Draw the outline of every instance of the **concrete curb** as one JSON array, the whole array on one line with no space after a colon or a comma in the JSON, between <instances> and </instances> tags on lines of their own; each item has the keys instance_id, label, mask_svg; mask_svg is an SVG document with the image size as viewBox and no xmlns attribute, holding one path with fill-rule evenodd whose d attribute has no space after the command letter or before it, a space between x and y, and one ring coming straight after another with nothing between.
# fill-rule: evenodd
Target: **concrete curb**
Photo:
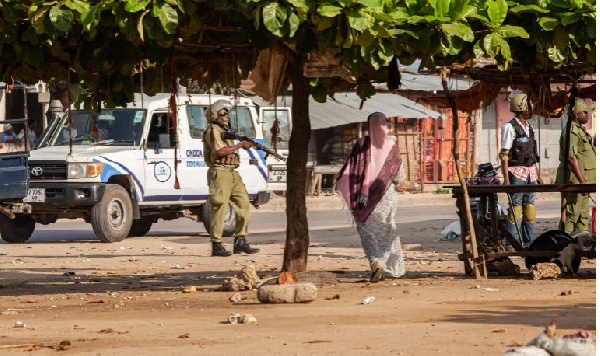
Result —
<instances>
[{"instance_id":1,"label":"concrete curb","mask_svg":"<svg viewBox=\"0 0 600 356\"><path fill-rule=\"evenodd\" d=\"M404 192L399 194L399 205L448 205L455 206L456 201L451 194L441 194L426 192L410 193ZM318 197L306 197L307 211L330 210L337 210L344 209L345 205L340 195L325 195ZM259 210L267 212L285 211L286 207L286 198L279 195L271 194L271 198L270 202L264 205L260 206ZM536 195L536 201L549 201L560 200L560 193L545 193ZM506 197L500 197L500 201L505 201Z\"/></svg>"}]
</instances>

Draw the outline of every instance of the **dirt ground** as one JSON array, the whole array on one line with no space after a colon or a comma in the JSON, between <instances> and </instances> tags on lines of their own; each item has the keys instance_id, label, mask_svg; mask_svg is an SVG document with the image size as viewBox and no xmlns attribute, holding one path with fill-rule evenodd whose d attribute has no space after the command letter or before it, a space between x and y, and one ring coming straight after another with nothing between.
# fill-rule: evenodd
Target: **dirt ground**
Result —
<instances>
[{"instance_id":1,"label":"dirt ground","mask_svg":"<svg viewBox=\"0 0 600 356\"><path fill-rule=\"evenodd\" d=\"M234 293L215 291L225 279L235 276L245 264L254 264L261 279L276 276L282 262L284 230L265 232L255 244L263 250L257 255L235 255L228 258L208 258L209 243L206 234L197 235L165 233L174 222L158 224L149 237L129 239L119 244L104 244L93 241L37 241L25 244L0 246L0 355L76 354L81 355L230 355L263 355L267 354L324 355L392 354L397 355L498 355L510 348L523 345L540 333L553 317L558 316L558 335L587 330L596 339L596 260L584 260L578 276L538 281L531 281L520 258L513 259L521 266L521 275L516 277L495 277L478 281L464 275L462 262L456 259L462 245L457 241L440 241L442 229L453 220L433 218L423 223L398 223L405 251L408 273L406 277L368 284L367 262L354 227L312 229L308 264L310 272L334 272L338 284L319 287L317 300L308 304L265 305L257 302L256 291L240 292L244 300L235 304L228 300ZM234 325L225 323L230 313L253 314L258 324ZM543 230L554 226L554 219L540 219L537 229ZM196 286L197 292L182 293L184 286ZM360 301L369 296L376 297L372 303L364 305Z\"/></svg>"}]
</instances>

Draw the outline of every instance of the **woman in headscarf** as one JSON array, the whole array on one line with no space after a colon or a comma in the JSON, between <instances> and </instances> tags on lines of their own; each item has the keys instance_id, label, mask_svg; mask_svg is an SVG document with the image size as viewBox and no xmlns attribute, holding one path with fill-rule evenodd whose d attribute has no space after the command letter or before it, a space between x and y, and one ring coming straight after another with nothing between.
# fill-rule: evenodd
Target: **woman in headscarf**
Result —
<instances>
[{"instance_id":1,"label":"woman in headscarf","mask_svg":"<svg viewBox=\"0 0 600 356\"><path fill-rule=\"evenodd\" d=\"M380 112L376 112L368 116L369 135L359 139L338 175L338 188L343 198L355 219L363 248L370 263L371 271L370 282L378 282L384 278L384 271L395 277L399 277L405 274L404 260L400 239L398 235L394 219L398 202L398 195L394 186L404 179L403 175L402 162L396 142L388 138L387 131L386 116Z\"/></svg>"}]
</instances>

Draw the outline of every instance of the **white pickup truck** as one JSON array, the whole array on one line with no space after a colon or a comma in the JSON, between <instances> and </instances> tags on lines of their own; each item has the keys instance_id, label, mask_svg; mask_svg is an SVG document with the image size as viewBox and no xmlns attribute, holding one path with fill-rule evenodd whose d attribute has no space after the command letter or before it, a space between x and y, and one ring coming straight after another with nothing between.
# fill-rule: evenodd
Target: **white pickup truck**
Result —
<instances>
[{"instance_id":1,"label":"white pickup truck","mask_svg":"<svg viewBox=\"0 0 600 356\"><path fill-rule=\"evenodd\" d=\"M81 218L90 223L96 236L103 242L116 242L130 236L144 236L159 218L167 220L186 217L201 221L208 232L210 215L208 204L207 168L203 155L202 135L207 126L205 111L217 100L229 100L232 106L231 127L237 134L262 141L262 131L258 121L256 107L249 99L214 95L196 95L178 94L177 99L177 121L175 126L168 106L169 95L162 94L154 97L136 95L136 102L126 108L102 109L97 118L97 133L92 132L94 126L91 112L72 111L72 129L67 126L68 115L54 122L46 129L35 150L31 150L29 161L30 184L27 195L22 201L32 205L32 213L19 216L19 227L2 228L13 219L0 226L3 240L14 242L24 242L32 235L36 223L46 224L53 223L60 218L76 219ZM257 206L268 202L270 197L266 190L268 174L263 152L239 150L241 162L238 170L243 179L252 204ZM234 233L235 214L231 206L226 218L224 236Z\"/></svg>"}]
</instances>

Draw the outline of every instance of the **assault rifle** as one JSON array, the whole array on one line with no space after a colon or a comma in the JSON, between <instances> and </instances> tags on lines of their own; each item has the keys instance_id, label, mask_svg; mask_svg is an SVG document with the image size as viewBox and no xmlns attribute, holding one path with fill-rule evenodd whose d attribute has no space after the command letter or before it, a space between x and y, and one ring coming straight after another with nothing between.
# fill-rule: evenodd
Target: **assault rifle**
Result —
<instances>
[{"instance_id":1,"label":"assault rifle","mask_svg":"<svg viewBox=\"0 0 600 356\"><path fill-rule=\"evenodd\" d=\"M230 131L228 125L225 124L219 121L214 121L214 123L218 125L225 130L223 133L223 139L232 139L237 140L241 142L245 141L250 143L257 149L261 150L267 154L265 155L271 155L279 160L284 161L287 159L279 154L274 150L263 145L251 139L246 136L242 136Z\"/></svg>"}]
</instances>

